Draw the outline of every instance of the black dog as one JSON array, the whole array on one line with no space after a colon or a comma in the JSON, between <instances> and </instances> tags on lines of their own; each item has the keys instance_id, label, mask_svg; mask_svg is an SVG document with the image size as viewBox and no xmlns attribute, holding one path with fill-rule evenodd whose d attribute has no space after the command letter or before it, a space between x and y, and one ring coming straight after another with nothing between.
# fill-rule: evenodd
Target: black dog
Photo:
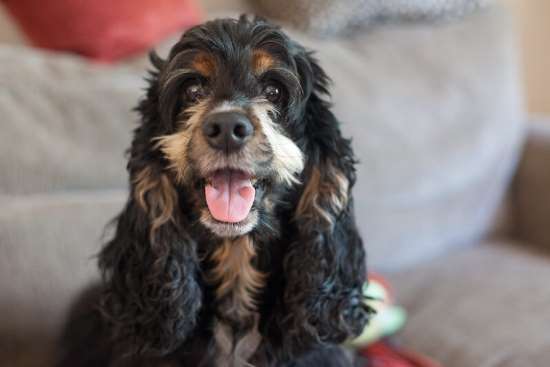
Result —
<instances>
[{"instance_id":1,"label":"black dog","mask_svg":"<svg viewBox=\"0 0 550 367\"><path fill-rule=\"evenodd\" d=\"M99 254L99 264L104 276L103 284L88 291L73 310L62 344L59 366L85 366L351 366L354 362L339 344L361 332L371 311L363 304L362 287L366 275L364 250L354 220L351 190L355 180L354 159L349 141L343 138L326 99L328 78L308 51L288 38L280 29L262 20L242 17L238 20L228 19L211 21L186 32L164 61L154 54L150 57L155 69L150 75L148 92L137 108L143 119L135 132L128 165L131 192L124 209L117 219L115 235Z\"/></svg>"}]
</instances>

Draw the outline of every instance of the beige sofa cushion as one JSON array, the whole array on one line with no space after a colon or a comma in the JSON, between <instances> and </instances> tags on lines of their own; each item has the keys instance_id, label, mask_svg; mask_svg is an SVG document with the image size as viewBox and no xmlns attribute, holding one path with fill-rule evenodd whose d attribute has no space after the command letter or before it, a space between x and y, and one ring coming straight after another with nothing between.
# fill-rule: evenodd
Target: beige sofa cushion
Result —
<instances>
[{"instance_id":1,"label":"beige sofa cushion","mask_svg":"<svg viewBox=\"0 0 550 367\"><path fill-rule=\"evenodd\" d=\"M504 241L495 241L449 254L413 270L390 275L399 302L406 307L410 317L400 338L406 345L435 357L446 367L546 367L550 358L550 314L548 310L550 303L550 255L531 252L521 244Z\"/></svg>"},{"instance_id":2,"label":"beige sofa cushion","mask_svg":"<svg viewBox=\"0 0 550 367\"><path fill-rule=\"evenodd\" d=\"M126 195L124 190L114 191L72 192L45 195L37 194L24 196L0 197L0 275L0 339L8 337L12 340L26 340L38 335L43 341L55 337L65 317L72 300L85 286L99 277L94 256L99 252L105 226L122 208Z\"/></svg>"}]
</instances>

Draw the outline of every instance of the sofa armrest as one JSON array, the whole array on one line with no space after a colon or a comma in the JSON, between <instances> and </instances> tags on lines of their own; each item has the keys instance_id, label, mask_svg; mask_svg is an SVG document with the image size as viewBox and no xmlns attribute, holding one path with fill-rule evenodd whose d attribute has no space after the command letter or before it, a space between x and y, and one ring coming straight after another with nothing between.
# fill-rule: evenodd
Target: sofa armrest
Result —
<instances>
[{"instance_id":1,"label":"sofa armrest","mask_svg":"<svg viewBox=\"0 0 550 367\"><path fill-rule=\"evenodd\" d=\"M544 120L540 119L533 121L529 124L528 137L523 154L519 165L515 183L514 198L516 210L515 217L517 234L523 239L536 245L550 249L550 119Z\"/></svg>"}]
</instances>

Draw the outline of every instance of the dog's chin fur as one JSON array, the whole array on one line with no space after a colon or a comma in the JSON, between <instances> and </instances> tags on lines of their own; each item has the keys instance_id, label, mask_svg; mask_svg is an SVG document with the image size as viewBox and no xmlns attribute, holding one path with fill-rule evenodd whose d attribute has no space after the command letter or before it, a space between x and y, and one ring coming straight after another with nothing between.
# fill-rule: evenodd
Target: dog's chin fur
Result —
<instances>
[{"instance_id":1,"label":"dog's chin fur","mask_svg":"<svg viewBox=\"0 0 550 367\"><path fill-rule=\"evenodd\" d=\"M249 233L257 226L259 218L258 210L253 208L245 219L236 223L221 222L213 218L208 209L201 210L200 223L215 235L222 238L233 238L245 235Z\"/></svg>"},{"instance_id":2,"label":"dog's chin fur","mask_svg":"<svg viewBox=\"0 0 550 367\"><path fill-rule=\"evenodd\" d=\"M188 30L174 46L166 59L151 54L154 70L150 72L148 92L137 107L142 119L135 132L129 154L130 196L116 221L114 234L98 255L103 282L78 300L65 330L57 367L188 366L237 367L252 365L259 367L349 367L353 364L338 345L362 332L371 312L363 301L362 288L366 274L364 249L355 223L351 191L355 181L355 163L350 141L344 138L327 101L329 80L311 53L266 21L244 17L211 21ZM204 184L216 169L245 169L257 191L248 216L239 223L222 223L213 218L205 201ZM253 132L235 154L215 149L201 127L208 116L221 111L236 111L253 124Z\"/></svg>"}]
</instances>

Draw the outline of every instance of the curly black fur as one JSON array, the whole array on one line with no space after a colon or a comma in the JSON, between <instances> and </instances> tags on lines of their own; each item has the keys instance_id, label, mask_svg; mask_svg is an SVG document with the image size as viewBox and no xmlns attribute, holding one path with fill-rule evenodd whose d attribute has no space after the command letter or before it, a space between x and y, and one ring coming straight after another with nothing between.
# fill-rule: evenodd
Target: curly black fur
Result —
<instances>
[{"instance_id":1,"label":"curly black fur","mask_svg":"<svg viewBox=\"0 0 550 367\"><path fill-rule=\"evenodd\" d=\"M366 324L370 311L363 303L362 287L366 274L363 245L355 224L351 191L355 182L354 157L349 141L341 136L338 123L325 99L328 94L328 78L310 53L287 37L280 29L262 20L242 17L238 20L216 20L190 29L174 47L165 61L152 54L153 71L150 76L147 95L137 108L143 119L135 131L129 159L130 193L126 206L116 220L116 232L100 253L99 266L103 273L103 283L87 291L74 308L64 335L58 366L214 366L216 351L212 334L214 319L220 315L214 286L205 280L212 267L209 257L221 239L200 223L198 209L205 206L197 181L179 183L170 169L171 163L158 147L155 138L175 133L178 128L177 120L186 106L180 97L186 81L165 83L171 73L187 66L186 61L201 51L223 56L225 75L217 71L216 78L226 78L226 88L241 88L240 101L258 94L244 72L245 59L253 49L266 50L287 69L283 74L274 77L285 87L278 122L303 153L306 168L298 175L301 183L283 187L270 181L257 188L258 195L275 203L274 208L268 209L260 201L253 203L259 214L259 221L249 233L256 249L255 268L268 275L264 287L257 296L258 330L262 339L250 362L256 366L352 366L351 362L336 345L359 333ZM220 98L232 98L229 91L217 89L211 93ZM307 185L316 179L322 187L318 193L313 189ZM303 202L308 194L315 198L314 206ZM292 86L293 78L286 74L295 74L300 85ZM144 174L148 180L144 186L139 176ZM233 328L238 334L241 323Z\"/></svg>"}]
</instances>

